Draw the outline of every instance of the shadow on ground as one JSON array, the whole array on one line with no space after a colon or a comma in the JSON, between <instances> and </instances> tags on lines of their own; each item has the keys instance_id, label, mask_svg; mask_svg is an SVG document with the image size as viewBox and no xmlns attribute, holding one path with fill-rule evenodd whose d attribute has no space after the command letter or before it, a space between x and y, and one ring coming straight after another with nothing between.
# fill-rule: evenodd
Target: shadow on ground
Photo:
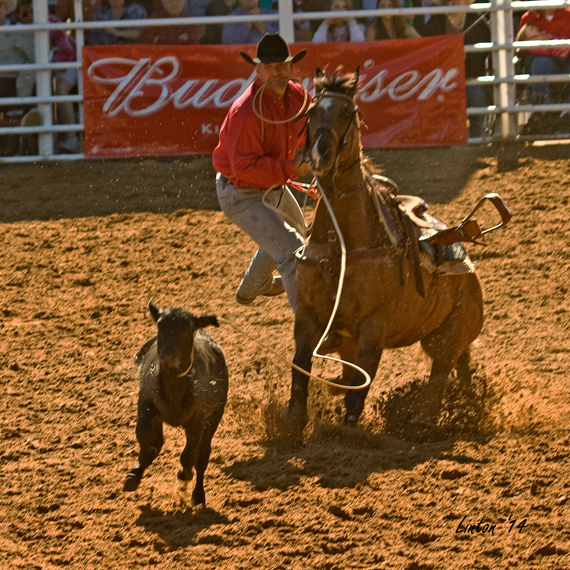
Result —
<instances>
[{"instance_id":1,"label":"shadow on ground","mask_svg":"<svg viewBox=\"0 0 570 570\"><path fill-rule=\"evenodd\" d=\"M271 488L285 489L300 484L301 477L308 477L315 480L315 484L321 487L337 489L352 488L359 484L365 484L370 474L394 470L412 471L417 465L425 463L434 458L442 458L464 464L481 462L473 457L451 453L458 439L484 441L486 437L468 434L443 440L423 443L411 441L384 435L374 435L361 428L347 428L335 426L320 426L316 430L305 447L296 447L283 445L268 447L263 456L235 462L223 469L227 475L237 479L249 481L256 491L261 492Z\"/></svg>"},{"instance_id":2,"label":"shadow on ground","mask_svg":"<svg viewBox=\"0 0 570 570\"><path fill-rule=\"evenodd\" d=\"M145 212L160 213L170 213L184 209L219 210L215 185L215 175L209 155L177 158L143 158L119 160L88 160L65 163L45 163L6 165L0 168L0 176L3 180L0 201L0 221L7 223L25 220L40 220L87 217L102 217L114 214ZM57 194L52 190L55 185L59 187Z\"/></svg>"},{"instance_id":3,"label":"shadow on ground","mask_svg":"<svg viewBox=\"0 0 570 570\"><path fill-rule=\"evenodd\" d=\"M0 197L0 221L6 223L28 220L40 220L107 216L113 214L147 212L165 214L187 209L204 210L219 210L215 185L215 174L210 155L182 157L89 160L60 163L13 164L0 166L2 189ZM474 174L494 163L498 171L513 171L524 165L525 159L554 160L570 158L570 147L566 145L530 145L514 144L507 147L495 145L483 147L466 146L413 149L385 149L369 150L365 152L385 174L397 182L401 193L420 196L432 204L447 202L460 194ZM59 189L53 193L54 185Z\"/></svg>"},{"instance_id":4,"label":"shadow on ground","mask_svg":"<svg viewBox=\"0 0 570 570\"><path fill-rule=\"evenodd\" d=\"M202 540L197 539L197 535L203 530L207 529L214 525L226 525L230 522L226 517L209 508L202 507L196 510L190 508L168 512L151 508L143 510L136 522L137 525L142 526L148 531L158 535L164 543L156 542L154 547L158 552L180 548L184 548L197 543L203 543L216 544L218 540L217 535L213 534Z\"/></svg>"}]
</instances>

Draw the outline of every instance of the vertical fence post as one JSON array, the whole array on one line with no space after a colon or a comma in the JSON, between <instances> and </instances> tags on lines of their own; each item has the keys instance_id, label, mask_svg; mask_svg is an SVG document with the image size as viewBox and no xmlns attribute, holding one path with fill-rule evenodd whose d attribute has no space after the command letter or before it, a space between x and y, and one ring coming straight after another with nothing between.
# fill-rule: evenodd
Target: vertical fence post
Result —
<instances>
[{"instance_id":1,"label":"vertical fence post","mask_svg":"<svg viewBox=\"0 0 570 570\"><path fill-rule=\"evenodd\" d=\"M293 9L293 0L279 0L278 4L279 14L279 33L284 38L287 43L292 43L295 41L294 34Z\"/></svg>"},{"instance_id":2,"label":"vertical fence post","mask_svg":"<svg viewBox=\"0 0 570 570\"><path fill-rule=\"evenodd\" d=\"M494 44L505 44L514 42L513 13L510 0L493 0L499 9L491 12L491 24L492 40ZM511 48L493 52L493 61L494 73L501 78L513 77L515 73L513 60L514 50ZM516 88L514 83L500 83L495 89L495 103L502 107L516 105ZM502 139L516 138L517 132L516 113L500 113L500 120Z\"/></svg>"},{"instance_id":3,"label":"vertical fence post","mask_svg":"<svg viewBox=\"0 0 570 570\"><path fill-rule=\"evenodd\" d=\"M77 57L77 62L82 62L82 48L85 42L84 39L84 29L76 29L75 34ZM74 16L76 22L83 22L83 15L82 0L74 0ZM78 82L77 87L79 95L83 96L83 80L82 69L78 68ZM79 110L80 122L84 124L83 107L83 103L79 103Z\"/></svg>"},{"instance_id":4,"label":"vertical fence post","mask_svg":"<svg viewBox=\"0 0 570 570\"><path fill-rule=\"evenodd\" d=\"M34 33L35 57L36 63L49 63L50 59L50 51L49 30L36 30ZM49 97L52 93L52 77L51 70L44 70L36 71L36 92L39 97ZM34 23L39 23L43 24L48 23L49 16L47 0L33 0L34 16ZM53 133L39 133L39 153L44 156L49 156L53 154ZM53 120L52 105L49 103L39 103L38 108L43 118L43 122L44 126L53 126Z\"/></svg>"}]
</instances>

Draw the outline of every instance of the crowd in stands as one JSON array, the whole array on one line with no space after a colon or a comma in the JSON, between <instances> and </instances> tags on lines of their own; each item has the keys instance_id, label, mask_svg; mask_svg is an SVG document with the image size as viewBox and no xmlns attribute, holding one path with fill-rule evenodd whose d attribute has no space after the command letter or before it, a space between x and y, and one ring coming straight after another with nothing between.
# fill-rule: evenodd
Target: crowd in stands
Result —
<instances>
[{"instance_id":1,"label":"crowd in stands","mask_svg":"<svg viewBox=\"0 0 570 570\"><path fill-rule=\"evenodd\" d=\"M277 14L278 0L82 0L84 21L101 22L101 27L84 31L86 45L147 44L179 45L184 44L257 44L266 32L278 32L278 21L229 22L221 24L121 27L109 23L119 21L209 16ZM329 17L322 20L295 20L295 42L348 42L414 38L447 34L463 34L465 45L491 41L488 13L470 12L413 16L385 16L358 18ZM520 41L570 38L570 8L530 10L521 16L516 39ZM398 8L402 6L445 5L452 7L468 5L472 0L292 0L295 13ZM535 75L570 73L570 49L534 48L518 54L520 71ZM0 34L0 64L22 64L34 61L33 37L31 33ZM0 97L29 96L33 93L35 78L34 72L0 72ZM25 25L33 22L33 0L0 0L0 25ZM526 128L528 133L570 132L570 112L558 113L533 113ZM53 30L49 33L53 62L76 61L76 55L73 34ZM557 84L561 89L537 82L531 87L531 101L535 104L548 104L556 101L570 103L570 93L566 84ZM490 51L466 54L466 77L474 78L491 73ZM54 95L67 95L77 88L77 69L54 71ZM467 89L468 107L487 107L492 101L492 91L480 85L469 85ZM74 0L58 0L49 21L58 22L74 20ZM72 103L58 103L55 114L58 124L70 124L77 121ZM61 152L79 152L79 143L76 134L61 134L58 144ZM470 137L481 137L485 129L485 115L471 115L470 120ZM0 115L6 110L0 107Z\"/></svg>"}]
</instances>

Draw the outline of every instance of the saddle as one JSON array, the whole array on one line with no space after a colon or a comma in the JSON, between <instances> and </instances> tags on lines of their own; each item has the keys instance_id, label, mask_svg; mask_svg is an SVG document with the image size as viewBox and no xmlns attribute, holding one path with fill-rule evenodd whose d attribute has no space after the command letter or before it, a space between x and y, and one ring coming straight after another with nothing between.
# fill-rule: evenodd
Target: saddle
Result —
<instances>
[{"instance_id":1,"label":"saddle","mask_svg":"<svg viewBox=\"0 0 570 570\"><path fill-rule=\"evenodd\" d=\"M378 213L385 221L385 226L393 241L397 241L397 230L391 222L391 218L382 199L386 194L397 203L399 209L403 214L403 223L405 232L409 238L408 256L414 276L418 293L424 298L425 292L420 266L425 265L432 274L446 261L455 262L455 266L449 268L445 273L456 273L465 272L463 266L467 265L469 270L473 270L462 242L486 245L476 240L482 236L502 227L510 221L512 214L504 200L494 192L483 197L463 220L456 226L449 228L440 221L427 213L428 203L420 197L409 195L399 195L399 189L395 182L386 177L374 174L372 177L377 184L381 184L385 188L374 193L377 198L375 202ZM487 201L491 202L501 216L501 223L483 230L473 215ZM462 270L457 268L457 261L462 265ZM424 254L421 260L419 254Z\"/></svg>"},{"instance_id":2,"label":"saddle","mask_svg":"<svg viewBox=\"0 0 570 570\"><path fill-rule=\"evenodd\" d=\"M510 209L498 193L490 193L483 197L459 225L449 228L431 216L425 214L429 206L421 197L403 195L396 198L415 225L420 228L432 230L428 232L423 231L418 240L434 245L448 246L460 242L474 243L478 245L486 245L476 240L481 236L501 228L509 222L512 216ZM482 230L477 220L473 217L475 213L487 200L493 204L501 216L501 222L493 227Z\"/></svg>"}]
</instances>

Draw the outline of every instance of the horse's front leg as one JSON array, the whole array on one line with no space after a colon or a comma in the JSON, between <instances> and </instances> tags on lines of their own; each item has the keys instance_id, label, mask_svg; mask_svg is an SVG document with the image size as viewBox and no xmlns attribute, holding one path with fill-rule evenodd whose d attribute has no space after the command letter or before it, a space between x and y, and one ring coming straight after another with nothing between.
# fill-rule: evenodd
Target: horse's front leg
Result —
<instances>
[{"instance_id":1,"label":"horse's front leg","mask_svg":"<svg viewBox=\"0 0 570 570\"><path fill-rule=\"evenodd\" d=\"M358 343L358 354L355 363L357 366L367 372L372 380L376 374L382 353L382 349L379 345L378 338L362 340ZM369 384L367 387L356 390L347 390L345 397L345 415L344 424L353 427L356 425L364 408L366 398L371 386ZM350 384L352 386L364 385L366 379L362 372L354 370Z\"/></svg>"},{"instance_id":2,"label":"horse's front leg","mask_svg":"<svg viewBox=\"0 0 570 570\"><path fill-rule=\"evenodd\" d=\"M301 372L294 367L292 373L291 395L288 406L285 412L285 417L288 421L290 425L291 434L297 442L301 439L308 420L307 404L309 379L308 375L311 371L312 365L312 354L316 344L314 330L314 326L310 326L308 319L302 320L297 318L295 322L294 334L296 346L296 350L293 362L295 366L307 372L307 374Z\"/></svg>"}]
</instances>

